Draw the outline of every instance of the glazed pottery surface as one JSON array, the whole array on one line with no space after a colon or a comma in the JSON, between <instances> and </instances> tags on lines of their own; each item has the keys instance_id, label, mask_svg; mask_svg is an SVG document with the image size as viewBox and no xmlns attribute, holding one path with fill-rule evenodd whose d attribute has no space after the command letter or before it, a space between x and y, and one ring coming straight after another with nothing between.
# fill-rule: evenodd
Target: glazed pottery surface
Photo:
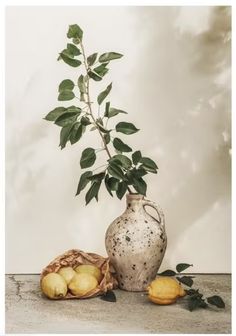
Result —
<instances>
[{"instance_id":1,"label":"glazed pottery surface","mask_svg":"<svg viewBox=\"0 0 236 336\"><path fill-rule=\"evenodd\" d=\"M167 241L165 230L164 216L160 207L153 202L145 199L143 195L137 194L127 194L127 207L124 213L113 221L107 230L106 234L105 243L107 252L112 264L116 271L120 288L129 291L142 291L146 289L148 284L155 278L162 261L166 249ZM152 207L157 211L157 219L150 215L145 209L146 205Z\"/></svg>"}]
</instances>

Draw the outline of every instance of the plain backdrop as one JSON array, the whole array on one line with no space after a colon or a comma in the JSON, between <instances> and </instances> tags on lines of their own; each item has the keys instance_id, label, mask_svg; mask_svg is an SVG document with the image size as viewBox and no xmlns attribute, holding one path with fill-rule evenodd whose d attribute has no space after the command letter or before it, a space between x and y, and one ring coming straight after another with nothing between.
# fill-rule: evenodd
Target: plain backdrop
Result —
<instances>
[{"instance_id":1,"label":"plain backdrop","mask_svg":"<svg viewBox=\"0 0 236 336\"><path fill-rule=\"evenodd\" d=\"M59 128L42 118L57 105L57 86L65 77L76 81L81 70L72 68L62 62L57 62L58 53L65 48L67 41L66 34L69 24L78 23L84 30L84 42L87 53L115 51L125 54L122 59L111 64L111 70L102 83L93 83L92 94L93 98L112 81L113 87L110 97L113 106L126 110L129 114L116 119L132 122L141 130L134 135L120 137L134 149L140 149L144 155L152 157L158 163L159 171L157 175L149 174L146 179L148 186L147 197L161 205L165 213L168 247L161 269L172 268L179 262L188 262L194 265L192 272L231 272L231 166L230 45L230 28L231 17L230 8L220 7L8 7L6 11L6 273L37 273L55 257L68 249L76 248L105 255L104 236L108 225L125 210L125 197L122 201L110 197L105 188L101 189L98 203L94 200L86 207L83 193L78 197L74 196L81 171L79 163L81 151L88 146L95 148L102 146L98 137L94 132L86 134L80 142L61 151L59 147ZM99 161L102 165L106 156L101 154Z\"/></svg>"}]
</instances>

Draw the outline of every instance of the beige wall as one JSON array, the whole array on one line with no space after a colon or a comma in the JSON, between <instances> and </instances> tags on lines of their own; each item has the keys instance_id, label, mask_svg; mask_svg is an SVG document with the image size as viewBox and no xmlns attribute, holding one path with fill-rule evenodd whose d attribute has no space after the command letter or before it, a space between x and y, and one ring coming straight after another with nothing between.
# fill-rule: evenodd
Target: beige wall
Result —
<instances>
[{"instance_id":1,"label":"beige wall","mask_svg":"<svg viewBox=\"0 0 236 336\"><path fill-rule=\"evenodd\" d=\"M141 131L130 137L124 138L130 145L156 160L159 167L158 175L148 175L148 198L157 202L162 206L166 215L166 226L168 237L168 249L161 268L174 267L177 262L194 263L194 272L231 272L231 224L230 173L231 165L230 148L231 144L230 123L230 9L211 7L118 7L9 7L6 12L6 213L6 272L37 272L54 257L67 249L74 248L105 254L104 235L108 224L123 211L126 202L113 199L102 189L98 205L95 201L84 207L84 194L76 198L74 196L80 172L79 162L81 150L89 145L95 148L99 138L92 131L80 143L61 151L58 146L59 140L59 129L52 124L42 120L46 113L57 106L57 85L65 78L77 79L77 71L56 61L58 53L66 44L66 32L69 24L78 23L84 30L84 41L88 52L118 51L126 55L122 60L114 62L104 84L98 84L100 91L112 80L114 84L111 97L114 105L128 111L127 121L134 122Z\"/></svg>"}]
</instances>

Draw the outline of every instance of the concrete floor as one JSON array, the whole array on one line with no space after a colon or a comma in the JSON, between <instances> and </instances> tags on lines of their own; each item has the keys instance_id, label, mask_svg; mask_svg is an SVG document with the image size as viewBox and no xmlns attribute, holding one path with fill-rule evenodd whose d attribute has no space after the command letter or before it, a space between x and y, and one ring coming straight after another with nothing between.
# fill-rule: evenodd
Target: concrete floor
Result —
<instances>
[{"instance_id":1,"label":"concrete floor","mask_svg":"<svg viewBox=\"0 0 236 336\"><path fill-rule=\"evenodd\" d=\"M113 303L103 301L98 297L92 299L82 300L67 300L53 301L49 300L42 295L39 286L39 275L6 275L6 333L56 333L167 333L207 333L211 334L224 333L231 333L231 275L196 275L195 284L195 288L200 288L205 295L212 295L217 294L221 295L226 304L226 308L221 310L214 308L198 310L190 313L186 308L186 299L181 299L177 304L166 306L160 306L153 304L147 300L147 296L143 293L134 293L116 290L117 302Z\"/></svg>"}]
</instances>

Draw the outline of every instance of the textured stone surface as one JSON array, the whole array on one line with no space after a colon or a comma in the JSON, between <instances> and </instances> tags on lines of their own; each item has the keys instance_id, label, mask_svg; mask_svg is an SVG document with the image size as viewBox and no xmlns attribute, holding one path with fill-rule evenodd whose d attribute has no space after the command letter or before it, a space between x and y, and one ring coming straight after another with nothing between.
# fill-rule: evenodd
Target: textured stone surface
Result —
<instances>
[{"instance_id":1,"label":"textured stone surface","mask_svg":"<svg viewBox=\"0 0 236 336\"><path fill-rule=\"evenodd\" d=\"M182 299L176 304L168 306L158 306L150 303L144 293L124 292L126 291L116 290L117 302L113 303L102 301L99 297L85 300L71 300L51 301L45 298L41 293L39 286L39 275L6 275L6 333L210 333L231 333L231 279L230 275L196 275L195 286L201 288L203 293L207 295L220 294L224 299L226 304L226 308L222 310L212 308L206 310L202 309L194 312L189 312L186 308L186 298Z\"/></svg>"}]
</instances>

